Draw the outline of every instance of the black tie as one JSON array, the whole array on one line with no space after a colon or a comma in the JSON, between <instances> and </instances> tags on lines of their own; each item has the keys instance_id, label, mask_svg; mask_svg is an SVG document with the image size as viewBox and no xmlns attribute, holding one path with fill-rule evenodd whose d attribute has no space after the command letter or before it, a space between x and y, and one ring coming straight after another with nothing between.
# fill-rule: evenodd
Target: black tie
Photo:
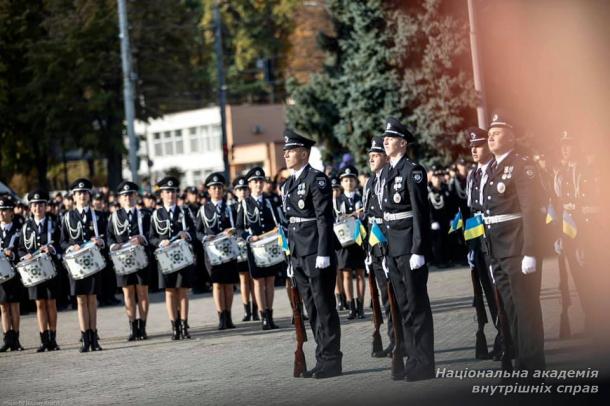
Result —
<instances>
[{"instance_id":1,"label":"black tie","mask_svg":"<svg viewBox=\"0 0 610 406\"><path fill-rule=\"evenodd\" d=\"M480 168L477 168L477 170L475 172L473 180L474 182L474 186L476 187L480 187L481 177L482 172Z\"/></svg>"},{"instance_id":2,"label":"black tie","mask_svg":"<svg viewBox=\"0 0 610 406\"><path fill-rule=\"evenodd\" d=\"M81 214L82 220L84 225L87 221L87 214L86 210L83 210Z\"/></svg>"},{"instance_id":3,"label":"black tie","mask_svg":"<svg viewBox=\"0 0 610 406\"><path fill-rule=\"evenodd\" d=\"M38 224L37 229L37 231L39 235L43 233L42 232L43 225L42 221Z\"/></svg>"},{"instance_id":4,"label":"black tie","mask_svg":"<svg viewBox=\"0 0 610 406\"><path fill-rule=\"evenodd\" d=\"M170 220L173 221L174 217L174 210L172 209L169 210Z\"/></svg>"},{"instance_id":5,"label":"black tie","mask_svg":"<svg viewBox=\"0 0 610 406\"><path fill-rule=\"evenodd\" d=\"M133 217L131 209L128 213L128 220L130 224L132 223L132 219Z\"/></svg>"}]
</instances>

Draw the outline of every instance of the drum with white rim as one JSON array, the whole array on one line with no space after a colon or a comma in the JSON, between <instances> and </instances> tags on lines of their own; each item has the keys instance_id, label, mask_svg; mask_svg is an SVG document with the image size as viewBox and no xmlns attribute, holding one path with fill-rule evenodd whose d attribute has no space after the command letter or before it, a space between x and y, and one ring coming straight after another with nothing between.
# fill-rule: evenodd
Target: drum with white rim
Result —
<instances>
[{"instance_id":1,"label":"drum with white rim","mask_svg":"<svg viewBox=\"0 0 610 406\"><path fill-rule=\"evenodd\" d=\"M2 253L0 249L0 284L1 284L13 278L16 274L16 273L11 264L9 259L5 256L3 252Z\"/></svg>"},{"instance_id":2,"label":"drum with white rim","mask_svg":"<svg viewBox=\"0 0 610 406\"><path fill-rule=\"evenodd\" d=\"M247 242L242 238L237 238L237 245L239 249L239 254L236 259L238 263L242 263L246 261L247 261L248 257L247 250Z\"/></svg>"},{"instance_id":3,"label":"drum with white rim","mask_svg":"<svg viewBox=\"0 0 610 406\"><path fill-rule=\"evenodd\" d=\"M127 275L132 274L148 266L148 256L144 247L140 244L134 244L129 242L122 245L121 248L111 251L110 256L114 266L115 272L118 275Z\"/></svg>"},{"instance_id":4,"label":"drum with white rim","mask_svg":"<svg viewBox=\"0 0 610 406\"><path fill-rule=\"evenodd\" d=\"M86 242L79 250L65 253L63 261L71 276L75 280L80 280L92 275L100 271L106 267L106 262L98 246L92 242Z\"/></svg>"},{"instance_id":5,"label":"drum with white rim","mask_svg":"<svg viewBox=\"0 0 610 406\"><path fill-rule=\"evenodd\" d=\"M251 248L256 266L262 268L273 266L278 264L285 260L284 254L279 244L278 237L278 233L274 232L259 240L250 243Z\"/></svg>"},{"instance_id":6,"label":"drum with white rim","mask_svg":"<svg viewBox=\"0 0 610 406\"><path fill-rule=\"evenodd\" d=\"M34 255L29 259L22 260L15 266L20 275L22 282L25 287L34 287L55 277L57 273L52 257L47 253L40 252L40 253Z\"/></svg>"},{"instance_id":7,"label":"drum with white rim","mask_svg":"<svg viewBox=\"0 0 610 406\"><path fill-rule=\"evenodd\" d=\"M163 274L171 274L181 270L195 263L195 256L191 244L183 239L177 239L166 246L158 248L154 253L159 268Z\"/></svg>"},{"instance_id":8,"label":"drum with white rim","mask_svg":"<svg viewBox=\"0 0 610 406\"><path fill-rule=\"evenodd\" d=\"M223 234L222 234L205 239L203 242L205 253L210 265L215 266L223 264L237 259L240 254L240 249L237 240L234 236Z\"/></svg>"},{"instance_id":9,"label":"drum with white rim","mask_svg":"<svg viewBox=\"0 0 610 406\"><path fill-rule=\"evenodd\" d=\"M343 219L334 224L333 227L334 232L338 239L342 247L347 247L355 244L354 236L356 228L356 219L350 216Z\"/></svg>"}]
</instances>

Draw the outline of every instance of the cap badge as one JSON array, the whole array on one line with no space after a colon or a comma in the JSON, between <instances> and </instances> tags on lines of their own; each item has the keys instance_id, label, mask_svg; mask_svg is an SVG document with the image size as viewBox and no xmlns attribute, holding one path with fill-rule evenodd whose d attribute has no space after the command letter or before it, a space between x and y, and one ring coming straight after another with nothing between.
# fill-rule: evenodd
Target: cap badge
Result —
<instances>
[{"instance_id":1,"label":"cap badge","mask_svg":"<svg viewBox=\"0 0 610 406\"><path fill-rule=\"evenodd\" d=\"M34 199L39 199L40 195L39 197L39 194L35 194L34 197Z\"/></svg>"},{"instance_id":2,"label":"cap badge","mask_svg":"<svg viewBox=\"0 0 610 406\"><path fill-rule=\"evenodd\" d=\"M492 121L497 121L499 117L498 118L498 114L494 114L492 118Z\"/></svg>"},{"instance_id":3,"label":"cap badge","mask_svg":"<svg viewBox=\"0 0 610 406\"><path fill-rule=\"evenodd\" d=\"M391 123L387 123L386 130L390 130L391 128Z\"/></svg>"},{"instance_id":4,"label":"cap badge","mask_svg":"<svg viewBox=\"0 0 610 406\"><path fill-rule=\"evenodd\" d=\"M126 184L123 189L126 191L129 190L129 185Z\"/></svg>"},{"instance_id":5,"label":"cap badge","mask_svg":"<svg viewBox=\"0 0 610 406\"><path fill-rule=\"evenodd\" d=\"M287 136L284 137L284 142L287 143L289 142L289 137Z\"/></svg>"},{"instance_id":6,"label":"cap badge","mask_svg":"<svg viewBox=\"0 0 610 406\"><path fill-rule=\"evenodd\" d=\"M173 181L171 180L168 181L168 186L173 186Z\"/></svg>"},{"instance_id":7,"label":"cap badge","mask_svg":"<svg viewBox=\"0 0 610 406\"><path fill-rule=\"evenodd\" d=\"M83 182L80 182L78 185L79 188L83 188L85 186Z\"/></svg>"},{"instance_id":8,"label":"cap badge","mask_svg":"<svg viewBox=\"0 0 610 406\"><path fill-rule=\"evenodd\" d=\"M217 182L218 181L218 177L216 176L214 176L213 179L213 181Z\"/></svg>"},{"instance_id":9,"label":"cap badge","mask_svg":"<svg viewBox=\"0 0 610 406\"><path fill-rule=\"evenodd\" d=\"M351 174L351 172L350 168L347 168L345 172L347 174Z\"/></svg>"}]
</instances>

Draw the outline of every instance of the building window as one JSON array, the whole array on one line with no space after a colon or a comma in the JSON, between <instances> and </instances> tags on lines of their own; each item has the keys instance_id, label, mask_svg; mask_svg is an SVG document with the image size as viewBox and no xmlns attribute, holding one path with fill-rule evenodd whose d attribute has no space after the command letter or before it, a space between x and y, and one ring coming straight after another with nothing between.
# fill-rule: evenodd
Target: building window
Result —
<instances>
[{"instance_id":1,"label":"building window","mask_svg":"<svg viewBox=\"0 0 610 406\"><path fill-rule=\"evenodd\" d=\"M191 153L199 153L200 151L200 141L196 126L195 127L189 128L189 135L190 149Z\"/></svg>"},{"instance_id":2,"label":"building window","mask_svg":"<svg viewBox=\"0 0 610 406\"><path fill-rule=\"evenodd\" d=\"M198 184L202 182L202 174L201 170L197 170L193 171L193 185L197 186Z\"/></svg>"},{"instance_id":3,"label":"building window","mask_svg":"<svg viewBox=\"0 0 610 406\"><path fill-rule=\"evenodd\" d=\"M170 156L174 154L174 147L173 140L171 134L172 133L168 131L163 133L163 137L164 151L165 155L170 155Z\"/></svg>"},{"instance_id":4,"label":"building window","mask_svg":"<svg viewBox=\"0 0 610 406\"><path fill-rule=\"evenodd\" d=\"M163 156L162 146L161 137L160 133L153 133L152 136L153 140L154 152L154 156L158 157Z\"/></svg>"},{"instance_id":5,"label":"building window","mask_svg":"<svg viewBox=\"0 0 610 406\"><path fill-rule=\"evenodd\" d=\"M176 154L183 154L184 150L183 139L182 134L182 130L176 130L174 134L175 140L175 150Z\"/></svg>"}]
</instances>

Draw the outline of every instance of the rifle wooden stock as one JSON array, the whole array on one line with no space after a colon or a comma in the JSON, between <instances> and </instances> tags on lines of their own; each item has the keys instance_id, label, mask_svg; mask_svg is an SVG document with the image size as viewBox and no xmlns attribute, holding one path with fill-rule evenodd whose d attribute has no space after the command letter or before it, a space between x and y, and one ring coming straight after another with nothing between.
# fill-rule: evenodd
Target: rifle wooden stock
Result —
<instances>
[{"instance_id":1,"label":"rifle wooden stock","mask_svg":"<svg viewBox=\"0 0 610 406\"><path fill-rule=\"evenodd\" d=\"M558 258L559 266L559 277L560 275L559 287L561 299L561 310L559 332L559 338L566 338L571 336L571 331L569 317L569 309L571 302L569 291L568 272L568 268L569 266L566 255L562 253Z\"/></svg>"},{"instance_id":2,"label":"rifle wooden stock","mask_svg":"<svg viewBox=\"0 0 610 406\"><path fill-rule=\"evenodd\" d=\"M478 270L475 268L471 268L471 277L473 288L474 298L474 302L477 318L478 327L475 338L475 359L488 359L489 355L486 338L484 332L484 326L488 321L485 309L483 295L483 291L481 287L478 274Z\"/></svg>"},{"instance_id":3,"label":"rifle wooden stock","mask_svg":"<svg viewBox=\"0 0 610 406\"><path fill-rule=\"evenodd\" d=\"M394 338L395 338L395 345L392 356L391 375L393 380L402 380L405 375L405 369L403 361L404 356L403 351L404 344L402 330L402 321L395 293L391 281L388 281L387 287L388 289L388 300L390 305Z\"/></svg>"},{"instance_id":4,"label":"rifle wooden stock","mask_svg":"<svg viewBox=\"0 0 610 406\"><path fill-rule=\"evenodd\" d=\"M372 319L374 326L372 349L372 354L374 357L374 354L383 351L382 342L380 334L380 326L383 322L383 321L379 299L379 294L376 282L375 277L372 270L370 270L367 264L367 268L369 272L369 281L370 293L373 306L373 310Z\"/></svg>"},{"instance_id":5,"label":"rifle wooden stock","mask_svg":"<svg viewBox=\"0 0 610 406\"><path fill-rule=\"evenodd\" d=\"M293 313L294 323L296 335L297 346L295 353L293 376L295 377L299 377L303 376L306 370L306 362L303 350L303 343L307 341L307 337L303 319L300 307L301 299L298 289L292 282L290 282L291 288L291 305Z\"/></svg>"}]
</instances>

